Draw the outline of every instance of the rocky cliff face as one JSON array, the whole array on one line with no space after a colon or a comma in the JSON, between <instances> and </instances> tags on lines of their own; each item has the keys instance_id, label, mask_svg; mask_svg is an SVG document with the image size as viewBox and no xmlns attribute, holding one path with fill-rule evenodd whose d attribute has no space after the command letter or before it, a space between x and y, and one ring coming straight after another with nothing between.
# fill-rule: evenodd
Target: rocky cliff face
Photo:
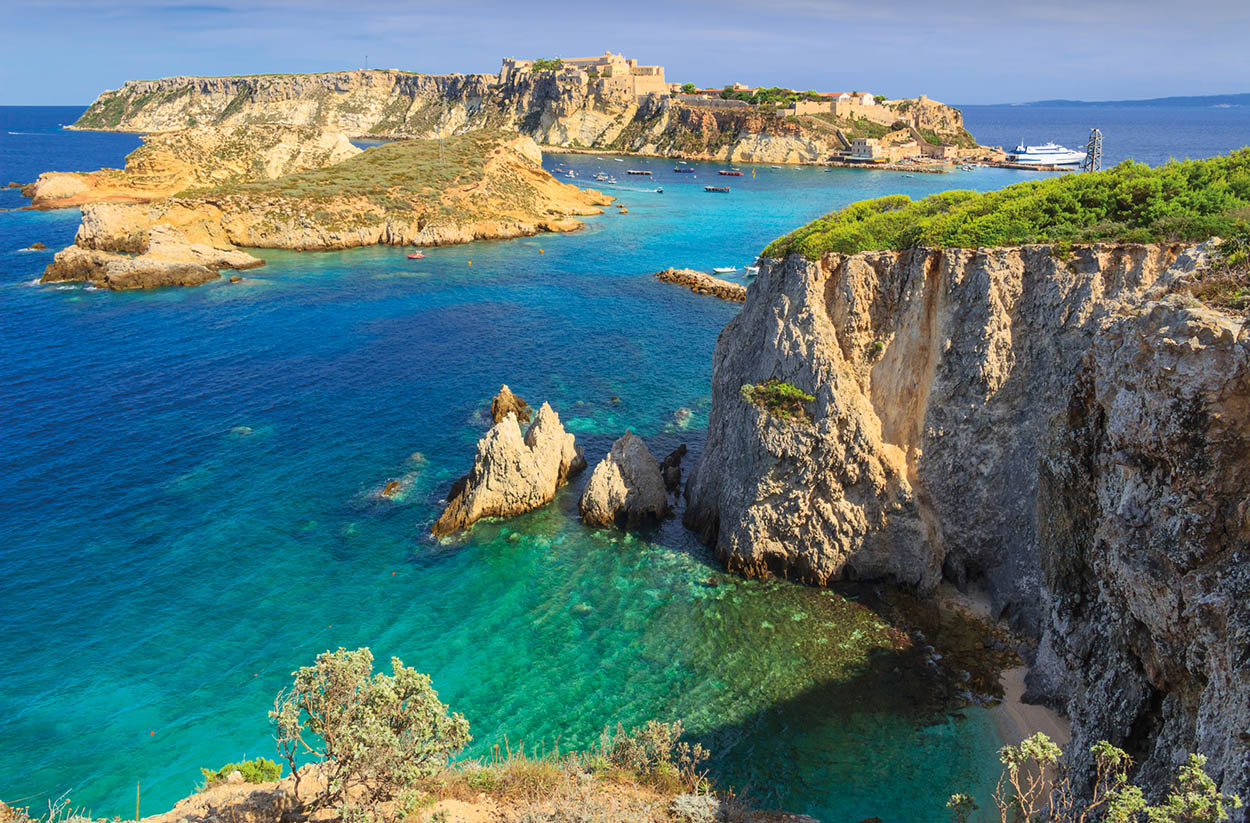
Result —
<instances>
[{"instance_id":1,"label":"rocky cliff face","mask_svg":"<svg viewBox=\"0 0 1250 823\"><path fill-rule=\"evenodd\" d=\"M1143 785L1166 785L1182 752L1200 751L1210 759L1209 771L1228 790L1246 797L1250 787L1250 480L1250 342L1237 320L1170 298L1102 321L1040 452L1039 551L1051 597L1041 655L1029 682L1037 697L1066 698L1074 729L1074 750L1084 758L1096 739L1107 738L1127 749L1142 765Z\"/></svg>"},{"instance_id":2,"label":"rocky cliff face","mask_svg":"<svg viewBox=\"0 0 1250 823\"><path fill-rule=\"evenodd\" d=\"M1177 276L1205 263L1205 248L1105 244L1075 249L1069 259L1056 259L1049 247L864 253L770 262L748 291L746 304L717 341L708 445L687 487L687 520L734 569L822 583L841 578L888 577L929 590L942 578L987 586L997 612L1043 640L1033 678L1033 694L1068 704L1078 750L1101 738L1130 745L1160 782L1184 750L1207 754L1230 790L1245 790L1250 616L1246 611L1247 510L1247 342L1237 340L1238 323L1199 309L1152 303ZM803 416L779 417L740 396L742 385L782 380L813 396Z\"/></svg>"},{"instance_id":3,"label":"rocky cliff face","mask_svg":"<svg viewBox=\"0 0 1250 823\"><path fill-rule=\"evenodd\" d=\"M501 84L494 75L423 75L391 70L320 74L231 77L177 77L127 83L120 89L103 92L76 123L75 128L150 132L210 124L240 125L278 123L317 127L359 136L434 138L480 129L503 129L522 132L544 145L605 149L675 157L715 159L737 162L798 162L822 160L841 147L831 130L814 128L753 109L699 109L656 96L639 99L596 80L570 74L520 73ZM962 119L956 109L930 102L923 107L927 123L940 133L962 133Z\"/></svg>"}]
</instances>

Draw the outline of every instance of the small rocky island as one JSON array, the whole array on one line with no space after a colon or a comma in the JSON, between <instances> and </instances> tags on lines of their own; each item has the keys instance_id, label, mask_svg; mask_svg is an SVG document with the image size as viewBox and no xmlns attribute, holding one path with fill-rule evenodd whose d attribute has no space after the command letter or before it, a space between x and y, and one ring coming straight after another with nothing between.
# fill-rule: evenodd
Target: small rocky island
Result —
<instances>
[{"instance_id":1,"label":"small rocky island","mask_svg":"<svg viewBox=\"0 0 1250 823\"><path fill-rule=\"evenodd\" d=\"M574 231L583 225L574 216L598 214L613 198L557 181L541 167L541 152L530 137L481 130L440 141L407 140L359 151L342 135L310 127L199 127L155 136L128 157L125 170L43 175L24 190L38 208L82 206L83 218L74 245L57 254L41 279L45 282L87 281L111 290L199 284L215 280L220 269L244 269L264 265L262 260L239 250L236 246L306 250L341 249L369 245L436 246L531 235L546 231Z\"/></svg>"}]
</instances>

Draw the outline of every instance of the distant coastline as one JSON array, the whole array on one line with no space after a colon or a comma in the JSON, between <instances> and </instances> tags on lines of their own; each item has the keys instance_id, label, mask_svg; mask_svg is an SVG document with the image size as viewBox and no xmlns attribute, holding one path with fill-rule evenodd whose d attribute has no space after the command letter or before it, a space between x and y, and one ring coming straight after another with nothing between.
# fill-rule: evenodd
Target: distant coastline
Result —
<instances>
[{"instance_id":1,"label":"distant coastline","mask_svg":"<svg viewBox=\"0 0 1250 823\"><path fill-rule=\"evenodd\" d=\"M1201 96L1180 96L1140 99L1099 101L1089 101L1065 99L1054 99L1002 105L1033 107L1148 107L1171 108L1250 106L1250 93L1209 95Z\"/></svg>"}]
</instances>

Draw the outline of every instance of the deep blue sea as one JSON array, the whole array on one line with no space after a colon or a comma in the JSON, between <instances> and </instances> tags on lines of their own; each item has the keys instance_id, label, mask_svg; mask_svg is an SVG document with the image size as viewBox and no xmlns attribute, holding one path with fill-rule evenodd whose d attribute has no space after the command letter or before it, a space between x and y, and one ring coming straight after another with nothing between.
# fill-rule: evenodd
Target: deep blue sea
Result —
<instances>
[{"instance_id":1,"label":"deep blue sea","mask_svg":"<svg viewBox=\"0 0 1250 823\"><path fill-rule=\"evenodd\" d=\"M0 798L37 805L62 792L98 815L131 815L136 781L143 785L142 815L165 810L194 787L201 767L274 752L266 711L293 670L324 649L367 645L430 674L443 699L471 720L476 756L505 739L570 749L592 745L606 723L678 718L716 751L715 775L776 805L827 820L945 821L944 799L955 790L990 795L998 740L987 711L922 712L924 677L888 646L889 630L873 612L831 591L728 577L674 520L650 536L586 529L574 516L584 474L545 509L512 520L480 524L464 539L439 543L426 536L450 482L468 468L494 392L505 382L535 405L549 400L594 463L628 426L661 455L685 442L696 459L705 433L713 343L737 306L656 282L650 273L669 266L743 266L773 237L848 202L898 191L918 196L954 187L992 189L1033 177L1028 171L984 170L953 175L752 167L727 196L703 193L716 168L701 164L695 180L657 160L548 156L577 170L583 186L600 166L622 180L611 190L630 210L591 218L580 232L430 250L421 262L392 247L328 253L260 252L269 262L239 283L126 294L35 282L52 254L20 250L38 240L57 250L73 241L79 212L0 211L0 709ZM0 108L0 182L32 180L39 172L120 166L135 136L60 131L78 109ZM655 168L663 195L623 175L627 165ZM394 501L378 493L393 478L404 488ZM6 189L0 208L26 202Z\"/></svg>"},{"instance_id":2,"label":"deep blue sea","mask_svg":"<svg viewBox=\"0 0 1250 823\"><path fill-rule=\"evenodd\" d=\"M1131 105L1037 106L961 106L967 128L982 145L998 145L1010 149L1022 141L1033 145L1052 141L1079 150L1087 144L1091 128L1099 128L1104 136L1104 169L1129 158L1154 166L1168 161L1210 157L1250 145L1250 106L1185 106L1167 107Z\"/></svg>"}]
</instances>

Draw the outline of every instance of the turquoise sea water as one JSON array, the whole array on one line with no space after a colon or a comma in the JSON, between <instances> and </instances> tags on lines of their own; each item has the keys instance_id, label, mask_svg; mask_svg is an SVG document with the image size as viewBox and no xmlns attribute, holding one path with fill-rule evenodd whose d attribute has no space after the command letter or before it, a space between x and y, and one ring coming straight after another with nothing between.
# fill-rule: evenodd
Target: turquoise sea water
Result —
<instances>
[{"instance_id":1,"label":"turquoise sea water","mask_svg":"<svg viewBox=\"0 0 1250 823\"><path fill-rule=\"evenodd\" d=\"M582 185L600 165L617 176L629 215L604 214L578 233L430 250L421 262L392 247L325 253L260 252L270 263L240 283L126 294L33 284L52 254L18 251L37 239L56 249L72 242L78 212L0 212L0 746L0 798L33 803L64 791L97 814L129 814L136 781L143 782L143 814L164 810L193 788L201 767L274 752L265 712L292 670L326 648L367 646L430 673L443 699L469 717L478 755L505 738L566 748L593 745L604 723L678 718L716 751L715 774L774 805L832 820L936 821L950 792L971 789L988 798L997 740L985 710L934 711L933 679L922 657L873 639L890 635L875 614L828 591L727 577L675 521L646 537L586 529L574 517L583 474L550 507L506 522L481 524L464 539L437 543L426 536L450 482L468 468L493 393L504 382L533 403L549 400L594 462L628 426L661 455L685 442L697 458L707 422L712 345L736 306L654 281L650 273L667 266L744 265L772 238L839 205L892 192L920 195L956 186L987 189L1029 178L1025 172L985 171L943 176L759 167L727 196L703 193L716 167L700 165L696 181L674 174L664 161L565 156L546 159L578 169ZM38 171L119 165L135 137L59 132L75 112L7 109L0 138L0 182L31 179ZM626 166L656 168L664 195L623 175ZM377 495L390 478L405 488L394 502ZM2 192L0 206L22 205L15 192Z\"/></svg>"}]
</instances>

